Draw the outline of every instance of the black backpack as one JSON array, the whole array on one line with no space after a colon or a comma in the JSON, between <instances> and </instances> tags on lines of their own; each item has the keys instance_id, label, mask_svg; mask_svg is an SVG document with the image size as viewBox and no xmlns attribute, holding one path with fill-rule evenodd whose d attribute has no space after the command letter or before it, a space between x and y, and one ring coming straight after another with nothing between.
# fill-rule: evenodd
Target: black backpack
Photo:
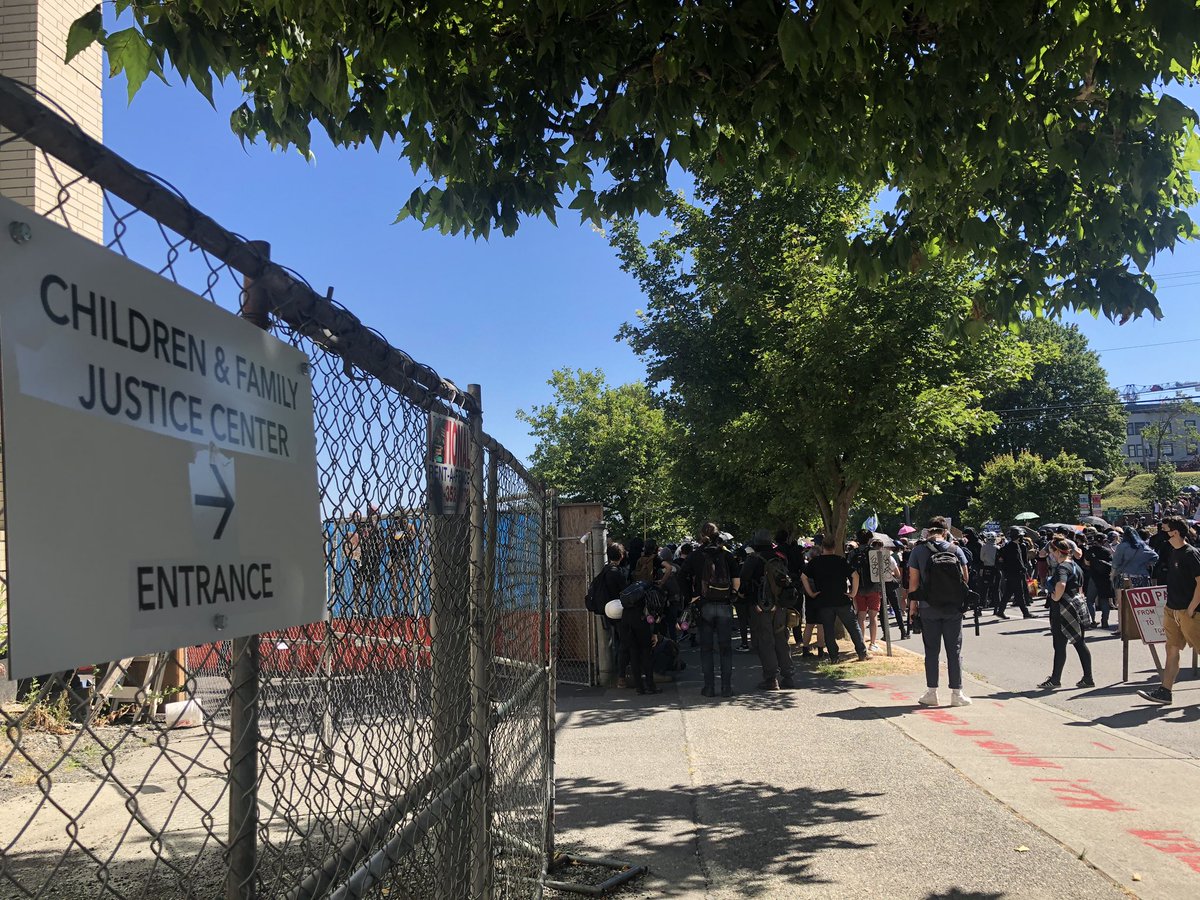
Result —
<instances>
[{"instance_id":1,"label":"black backpack","mask_svg":"<svg viewBox=\"0 0 1200 900\"><path fill-rule=\"evenodd\" d=\"M597 615L605 615L605 605L612 599L609 594L605 576L609 568L606 564L594 578L585 596L585 609Z\"/></svg>"},{"instance_id":2,"label":"black backpack","mask_svg":"<svg viewBox=\"0 0 1200 900\"><path fill-rule=\"evenodd\" d=\"M929 605L944 609L959 610L964 608L967 586L962 577L962 562L950 543L929 541L928 545L932 553L927 569L925 582L922 586L922 599Z\"/></svg>"},{"instance_id":3,"label":"black backpack","mask_svg":"<svg viewBox=\"0 0 1200 900\"><path fill-rule=\"evenodd\" d=\"M730 602L732 598L732 584L726 552L721 547L707 546L700 551L703 555L703 561L700 585L700 596L704 601Z\"/></svg>"},{"instance_id":4,"label":"black backpack","mask_svg":"<svg viewBox=\"0 0 1200 900\"><path fill-rule=\"evenodd\" d=\"M650 583L643 581L635 581L622 590L619 598L624 609L629 610L644 606L653 587Z\"/></svg>"},{"instance_id":5,"label":"black backpack","mask_svg":"<svg viewBox=\"0 0 1200 900\"><path fill-rule=\"evenodd\" d=\"M860 591L867 590L872 583L870 564L869 549L860 547L854 551L849 560L849 562L853 570L857 571L860 577Z\"/></svg>"},{"instance_id":6,"label":"black backpack","mask_svg":"<svg viewBox=\"0 0 1200 900\"><path fill-rule=\"evenodd\" d=\"M770 610L778 606L794 608L797 594L787 562L774 554L765 558L763 575L760 582L758 604L764 610Z\"/></svg>"}]
</instances>

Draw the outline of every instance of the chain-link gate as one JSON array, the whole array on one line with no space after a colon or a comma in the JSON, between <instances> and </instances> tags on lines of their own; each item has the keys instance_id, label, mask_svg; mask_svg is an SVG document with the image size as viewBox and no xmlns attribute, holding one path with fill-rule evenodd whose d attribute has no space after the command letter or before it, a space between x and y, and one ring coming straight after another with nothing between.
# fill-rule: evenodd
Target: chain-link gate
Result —
<instances>
[{"instance_id":1,"label":"chain-link gate","mask_svg":"<svg viewBox=\"0 0 1200 900\"><path fill-rule=\"evenodd\" d=\"M557 507L557 563L555 575L557 605L555 611L558 639L555 655L557 679L561 682L590 686L601 683L609 668L607 657L608 635L605 618L586 609L585 598L593 579L604 564L607 534L600 518L603 509L597 504L562 504Z\"/></svg>"},{"instance_id":2,"label":"chain-link gate","mask_svg":"<svg viewBox=\"0 0 1200 900\"><path fill-rule=\"evenodd\" d=\"M553 701L551 570L555 534L552 500L515 458L483 431L479 389L464 391L397 349L296 273L271 262L267 246L244 240L203 215L171 188L107 150L10 79L0 77L0 155L39 153L58 182L58 203L43 216L69 227L72 192L102 191L110 249L269 329L311 360L329 619L312 625L120 661L104 661L20 683L17 702L4 705L5 738L0 747L0 896L75 898L540 897L549 836ZM470 477L458 510L432 503L431 448L448 442L466 459ZM0 658L8 654L7 629L0 638Z\"/></svg>"}]
</instances>

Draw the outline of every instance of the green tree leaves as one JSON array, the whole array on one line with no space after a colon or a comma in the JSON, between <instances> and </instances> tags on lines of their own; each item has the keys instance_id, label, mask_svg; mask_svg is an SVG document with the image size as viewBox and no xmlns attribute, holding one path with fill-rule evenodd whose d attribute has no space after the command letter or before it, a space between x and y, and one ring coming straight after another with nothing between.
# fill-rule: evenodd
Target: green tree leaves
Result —
<instances>
[{"instance_id":1,"label":"green tree leaves","mask_svg":"<svg viewBox=\"0 0 1200 900\"><path fill-rule=\"evenodd\" d=\"M1108 376L1079 328L1044 319L1035 319L1023 323L1019 339L1028 346L1035 362L1028 378L1007 383L985 400L984 408L997 414L997 424L971 440L963 459L966 466L978 472L985 462L1000 454L1027 451L1048 460L1063 452L1082 458L1089 467L1112 472L1124 461L1126 414L1118 393L1108 385Z\"/></svg>"},{"instance_id":2,"label":"green tree leaves","mask_svg":"<svg viewBox=\"0 0 1200 900\"><path fill-rule=\"evenodd\" d=\"M844 0L803 4L725 2L601 4L562 0L517 4L431 0L421 4L313 3L308 0L149 0L127 4L152 54L127 35L114 44L91 19L72 34L73 53L90 33L99 36L134 91L158 64L169 64L201 91L231 75L243 86L247 104L231 123L239 137L307 150L313 125L341 146L395 138L407 163L433 181L404 202L402 213L450 233L513 233L523 215L551 215L563 203L593 221L655 209L674 165L713 181L739 169L873 189L882 182L899 198L883 228L843 245L850 269L864 281L944 261L966 260L989 271L973 305L956 319L1013 321L1022 313L1085 309L1119 320L1160 312L1146 265L1197 229L1187 212L1198 200L1192 177L1197 165L1197 115L1171 96L1172 87L1199 75L1200 7L1188 0L1115 5L1082 0L961 0L951 3Z\"/></svg>"},{"instance_id":3,"label":"green tree leaves","mask_svg":"<svg viewBox=\"0 0 1200 900\"><path fill-rule=\"evenodd\" d=\"M1003 454L986 463L977 480L975 494L967 508L968 520L974 522L994 520L1007 524L1013 522L1015 515L1025 511L1039 512L1042 522L1076 522L1078 517L1078 496L1087 488L1083 479L1084 461L1064 452L1048 460L1027 452L1017 454Z\"/></svg>"},{"instance_id":4,"label":"green tree leaves","mask_svg":"<svg viewBox=\"0 0 1200 900\"><path fill-rule=\"evenodd\" d=\"M603 503L610 532L623 537L644 532L664 538L689 531L678 509L675 461L677 457L676 433L644 385L630 384L614 387L607 385L602 371L556 369L548 383L555 393L551 403L518 413L537 441L532 456L532 470L559 491L564 500Z\"/></svg>"},{"instance_id":5,"label":"green tree leaves","mask_svg":"<svg viewBox=\"0 0 1200 900\"><path fill-rule=\"evenodd\" d=\"M1007 332L988 330L972 341L952 335L945 325L970 305L977 282L971 269L950 265L929 266L917 274L880 278L870 287L842 265L826 261L829 244L870 230L864 197L848 189L816 189L779 179L764 182L744 171L715 183L699 182L696 206L672 196L665 207L675 230L646 245L632 222L616 222L610 234L625 269L637 278L648 299L647 310L621 333L647 362L651 381L666 390L666 409L688 432L686 465L710 506L705 514L746 524L794 525L818 512L827 533L842 536L850 509L859 502L886 510L930 489L956 470L956 454L967 437L995 421L979 407L982 395L1028 372L1029 352Z\"/></svg>"},{"instance_id":6,"label":"green tree leaves","mask_svg":"<svg viewBox=\"0 0 1200 900\"><path fill-rule=\"evenodd\" d=\"M96 7L77 20L73 22L68 32L65 62L70 63L74 57L98 40L102 31L102 17L100 5Z\"/></svg>"}]
</instances>

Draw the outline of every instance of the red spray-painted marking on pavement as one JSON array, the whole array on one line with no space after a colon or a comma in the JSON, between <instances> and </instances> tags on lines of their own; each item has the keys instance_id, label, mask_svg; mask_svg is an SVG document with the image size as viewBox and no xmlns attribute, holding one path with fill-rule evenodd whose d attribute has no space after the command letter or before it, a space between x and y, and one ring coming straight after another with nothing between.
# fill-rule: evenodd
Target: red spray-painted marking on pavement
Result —
<instances>
[{"instance_id":1,"label":"red spray-painted marking on pavement","mask_svg":"<svg viewBox=\"0 0 1200 900\"><path fill-rule=\"evenodd\" d=\"M1195 872L1200 873L1200 844L1178 830L1166 831L1130 830L1129 834L1140 839L1148 846L1174 857L1187 865Z\"/></svg>"},{"instance_id":2,"label":"red spray-painted marking on pavement","mask_svg":"<svg viewBox=\"0 0 1200 900\"><path fill-rule=\"evenodd\" d=\"M871 682L863 684L867 688L880 691L888 692L891 699L898 702L903 702L910 703L914 701L911 693L894 690L892 686L882 683Z\"/></svg>"},{"instance_id":3,"label":"red spray-painted marking on pavement","mask_svg":"<svg viewBox=\"0 0 1200 900\"><path fill-rule=\"evenodd\" d=\"M1092 742L1094 746L1112 752L1116 752L1115 748L1106 745L1098 742Z\"/></svg>"},{"instance_id":4,"label":"red spray-painted marking on pavement","mask_svg":"<svg viewBox=\"0 0 1200 900\"><path fill-rule=\"evenodd\" d=\"M976 740L976 745L993 754L1006 758L1010 764L1020 767L1058 769L1062 768L1060 764L1034 756L1015 745L1006 742L991 740L984 741Z\"/></svg>"},{"instance_id":5,"label":"red spray-painted marking on pavement","mask_svg":"<svg viewBox=\"0 0 1200 900\"><path fill-rule=\"evenodd\" d=\"M954 730L955 735L967 737L992 737L994 736L993 732L987 730L966 728L959 728Z\"/></svg>"},{"instance_id":6,"label":"red spray-painted marking on pavement","mask_svg":"<svg viewBox=\"0 0 1200 900\"><path fill-rule=\"evenodd\" d=\"M1004 708L1004 706L1003 702L999 701L991 701L993 704L999 708Z\"/></svg>"},{"instance_id":7,"label":"red spray-painted marking on pavement","mask_svg":"<svg viewBox=\"0 0 1200 900\"><path fill-rule=\"evenodd\" d=\"M915 711L919 714L937 723L964 727L969 726L970 723L958 716L941 709L933 708L923 708Z\"/></svg>"},{"instance_id":8,"label":"red spray-painted marking on pavement","mask_svg":"<svg viewBox=\"0 0 1200 900\"><path fill-rule=\"evenodd\" d=\"M1035 782L1050 784L1052 790L1060 801L1069 808L1093 810L1115 813L1136 811L1135 809L1085 786L1088 780L1082 779L1071 781L1060 779L1034 778Z\"/></svg>"}]
</instances>

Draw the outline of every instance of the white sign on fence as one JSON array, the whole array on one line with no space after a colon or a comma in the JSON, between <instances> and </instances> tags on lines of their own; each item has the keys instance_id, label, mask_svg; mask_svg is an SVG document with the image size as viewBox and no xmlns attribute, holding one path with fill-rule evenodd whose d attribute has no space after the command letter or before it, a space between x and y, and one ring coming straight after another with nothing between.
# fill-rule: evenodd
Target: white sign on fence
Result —
<instances>
[{"instance_id":1,"label":"white sign on fence","mask_svg":"<svg viewBox=\"0 0 1200 900\"><path fill-rule=\"evenodd\" d=\"M1166 585L1137 588L1128 588L1125 592L1135 622L1145 644L1165 643L1164 612L1166 606L1167 592Z\"/></svg>"},{"instance_id":2,"label":"white sign on fence","mask_svg":"<svg viewBox=\"0 0 1200 900\"><path fill-rule=\"evenodd\" d=\"M2 363L11 669L19 678L321 620L326 606L311 386L305 354L151 272L0 197L0 352ZM28 223L32 238L19 244L8 233L10 221Z\"/></svg>"}]
</instances>

